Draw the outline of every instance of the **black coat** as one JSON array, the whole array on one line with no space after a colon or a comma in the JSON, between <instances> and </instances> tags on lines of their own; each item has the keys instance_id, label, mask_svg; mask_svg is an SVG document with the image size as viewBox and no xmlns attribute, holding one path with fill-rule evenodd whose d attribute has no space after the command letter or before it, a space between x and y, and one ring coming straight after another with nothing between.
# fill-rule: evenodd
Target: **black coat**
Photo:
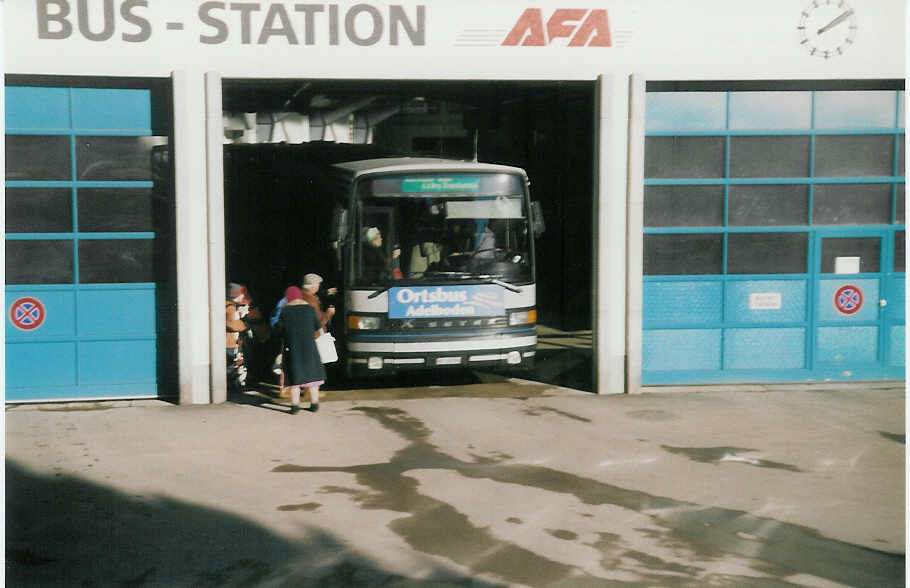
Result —
<instances>
[{"instance_id":1,"label":"black coat","mask_svg":"<svg viewBox=\"0 0 910 588\"><path fill-rule=\"evenodd\" d=\"M283 307L273 333L283 337L284 341L282 367L285 376L284 386L302 385L327 379L326 374L315 344L314 334L322 325L313 307L306 304L288 304Z\"/></svg>"},{"instance_id":2,"label":"black coat","mask_svg":"<svg viewBox=\"0 0 910 588\"><path fill-rule=\"evenodd\" d=\"M379 284L384 283L390 280L392 276L389 263L385 256L384 251L379 247L374 246L370 244L366 244L363 248L363 276L366 283L371 284Z\"/></svg>"}]
</instances>

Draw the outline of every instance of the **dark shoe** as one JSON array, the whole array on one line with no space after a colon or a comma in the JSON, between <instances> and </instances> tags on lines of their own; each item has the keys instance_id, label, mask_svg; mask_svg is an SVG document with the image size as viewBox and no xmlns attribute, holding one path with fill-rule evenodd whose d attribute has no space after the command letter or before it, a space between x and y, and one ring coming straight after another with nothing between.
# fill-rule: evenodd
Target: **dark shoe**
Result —
<instances>
[{"instance_id":1,"label":"dark shoe","mask_svg":"<svg viewBox=\"0 0 910 588\"><path fill-rule=\"evenodd\" d=\"M291 415L295 415L299 413L301 409L299 405L293 405L292 407L291 405L290 413Z\"/></svg>"},{"instance_id":2,"label":"dark shoe","mask_svg":"<svg viewBox=\"0 0 910 588\"><path fill-rule=\"evenodd\" d=\"M319 404L317 403L311 403L309 407L305 410L316 413L319 409Z\"/></svg>"}]
</instances>

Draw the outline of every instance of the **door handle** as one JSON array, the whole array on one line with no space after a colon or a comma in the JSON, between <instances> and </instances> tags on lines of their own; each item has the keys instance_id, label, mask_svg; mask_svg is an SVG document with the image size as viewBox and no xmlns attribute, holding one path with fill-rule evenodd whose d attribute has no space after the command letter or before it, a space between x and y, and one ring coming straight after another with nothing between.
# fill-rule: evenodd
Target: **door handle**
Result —
<instances>
[{"instance_id":1,"label":"door handle","mask_svg":"<svg viewBox=\"0 0 910 588\"><path fill-rule=\"evenodd\" d=\"M879 303L880 307L886 307L887 305L888 304L886 299L880 299Z\"/></svg>"}]
</instances>

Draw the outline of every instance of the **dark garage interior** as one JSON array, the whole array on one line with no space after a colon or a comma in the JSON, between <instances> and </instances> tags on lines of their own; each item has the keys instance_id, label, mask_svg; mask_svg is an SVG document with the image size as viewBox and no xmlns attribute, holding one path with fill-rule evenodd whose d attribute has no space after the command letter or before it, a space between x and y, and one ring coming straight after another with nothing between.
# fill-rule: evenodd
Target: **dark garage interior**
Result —
<instances>
[{"instance_id":1,"label":"dark garage interior","mask_svg":"<svg viewBox=\"0 0 910 588\"><path fill-rule=\"evenodd\" d=\"M225 144L225 210L226 274L229 280L246 284L257 303L267 312L281 296L285 287L298 281L304 271L322 271L329 279L332 273L331 254L325 247L329 221L308 206L301 161L314 156L332 163L388 155L404 155L472 159L482 161L525 168L530 180L531 199L541 201L547 229L536 242L538 325L562 332L589 331L592 327L592 283L595 146L594 82L496 81L428 81L272 80L228 79L223 81L223 110L227 113L258 113L259 125L265 116L277 120L291 112L309 116L310 142L301 144L266 142ZM319 122L329 113L350 123L352 142L334 144Z\"/></svg>"}]
</instances>

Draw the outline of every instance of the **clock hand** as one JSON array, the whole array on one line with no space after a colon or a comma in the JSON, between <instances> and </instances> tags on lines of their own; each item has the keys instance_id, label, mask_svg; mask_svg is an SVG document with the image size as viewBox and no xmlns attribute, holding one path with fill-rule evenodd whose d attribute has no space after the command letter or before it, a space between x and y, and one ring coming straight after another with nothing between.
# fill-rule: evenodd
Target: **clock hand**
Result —
<instances>
[{"instance_id":1,"label":"clock hand","mask_svg":"<svg viewBox=\"0 0 910 588\"><path fill-rule=\"evenodd\" d=\"M840 15L826 25L822 27L817 30L817 34L820 35L826 32L839 24L851 16L854 12L852 8L851 8Z\"/></svg>"}]
</instances>

